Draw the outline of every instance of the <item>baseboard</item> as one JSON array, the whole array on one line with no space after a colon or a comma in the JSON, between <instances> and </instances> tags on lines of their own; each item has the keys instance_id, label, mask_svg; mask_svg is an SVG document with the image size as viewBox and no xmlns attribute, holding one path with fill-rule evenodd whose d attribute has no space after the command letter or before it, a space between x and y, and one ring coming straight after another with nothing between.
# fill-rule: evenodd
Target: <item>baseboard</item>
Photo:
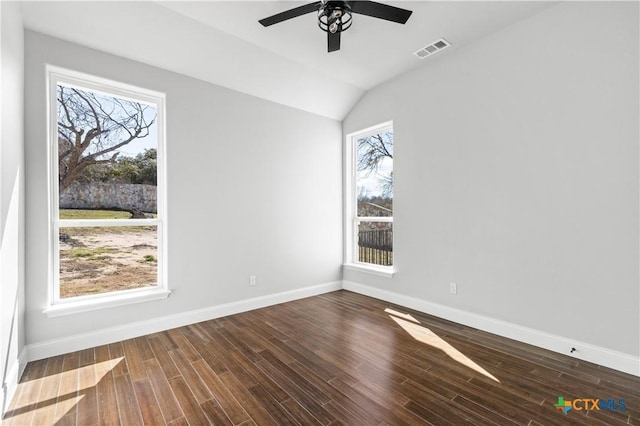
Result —
<instances>
[{"instance_id":1,"label":"baseboard","mask_svg":"<svg viewBox=\"0 0 640 426\"><path fill-rule=\"evenodd\" d=\"M27 345L20 357L18 364L12 368L7 380L7 387L2 389L4 400L9 401L24 367L26 362L111 343L212 319L248 311L329 292L343 289L383 300L488 332L570 356L640 377L640 358L632 355L623 353L488 317L449 307L393 292L348 281L327 283L219 305L101 330ZM576 348L575 353L570 353L570 348Z\"/></svg>"},{"instance_id":2,"label":"baseboard","mask_svg":"<svg viewBox=\"0 0 640 426\"><path fill-rule=\"evenodd\" d=\"M2 405L1 407L0 420L6 412L8 407L14 396L17 389L18 383L27 363L27 352L24 348L15 361L13 363L9 369L6 377L1 389L1 401Z\"/></svg>"},{"instance_id":3,"label":"baseboard","mask_svg":"<svg viewBox=\"0 0 640 426\"><path fill-rule=\"evenodd\" d=\"M640 357L615 351L605 348L503 321L434 303L393 292L348 281L343 281L343 289L375 298L406 307L451 321L542 348L607 367L640 377ZM573 353L570 352L572 347L576 349Z\"/></svg>"},{"instance_id":4,"label":"baseboard","mask_svg":"<svg viewBox=\"0 0 640 426\"><path fill-rule=\"evenodd\" d=\"M277 304L317 295L342 289L342 282L332 282L322 284L224 304L199 309L119 326L47 341L27 345L28 360L31 361L120 341L153 333L225 316L236 314Z\"/></svg>"}]
</instances>

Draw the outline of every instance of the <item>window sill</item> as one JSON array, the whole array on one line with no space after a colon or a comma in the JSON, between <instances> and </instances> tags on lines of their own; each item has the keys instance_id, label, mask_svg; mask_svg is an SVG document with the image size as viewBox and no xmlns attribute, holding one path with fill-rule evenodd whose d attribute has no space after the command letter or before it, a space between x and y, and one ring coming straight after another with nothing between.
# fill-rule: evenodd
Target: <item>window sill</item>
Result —
<instances>
[{"instance_id":1,"label":"window sill","mask_svg":"<svg viewBox=\"0 0 640 426\"><path fill-rule=\"evenodd\" d=\"M363 272L388 278L392 278L397 271L392 267L382 267L378 266L368 265L353 263L343 263L343 268L354 271Z\"/></svg>"},{"instance_id":2,"label":"window sill","mask_svg":"<svg viewBox=\"0 0 640 426\"><path fill-rule=\"evenodd\" d=\"M55 304L44 309L43 312L48 318L51 318L79 313L86 312L107 308L168 298L172 292L164 289L156 289L148 291L129 293L97 298L87 299L79 301Z\"/></svg>"}]
</instances>

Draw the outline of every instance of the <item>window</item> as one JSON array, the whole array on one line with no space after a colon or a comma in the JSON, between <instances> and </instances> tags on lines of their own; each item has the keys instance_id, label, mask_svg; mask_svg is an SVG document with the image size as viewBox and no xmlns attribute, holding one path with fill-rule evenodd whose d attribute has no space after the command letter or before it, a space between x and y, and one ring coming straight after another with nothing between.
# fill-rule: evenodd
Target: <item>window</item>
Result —
<instances>
[{"instance_id":1,"label":"window","mask_svg":"<svg viewBox=\"0 0 640 426\"><path fill-rule=\"evenodd\" d=\"M48 67L49 112L51 238L52 270L50 305L44 312L51 316L169 296L166 287L166 263L163 256L166 231L164 185L164 94L54 67Z\"/></svg>"},{"instance_id":2,"label":"window","mask_svg":"<svg viewBox=\"0 0 640 426\"><path fill-rule=\"evenodd\" d=\"M393 260L393 131L391 122L352 134L347 137L347 165L349 169L347 174L346 203L347 212L346 265L351 266L387 273L392 272Z\"/></svg>"}]
</instances>

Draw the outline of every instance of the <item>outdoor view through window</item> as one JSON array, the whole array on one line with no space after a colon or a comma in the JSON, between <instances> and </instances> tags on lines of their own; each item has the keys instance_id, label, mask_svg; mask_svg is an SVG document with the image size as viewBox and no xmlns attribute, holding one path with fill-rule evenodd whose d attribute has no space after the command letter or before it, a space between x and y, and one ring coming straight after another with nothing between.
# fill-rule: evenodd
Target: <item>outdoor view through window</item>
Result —
<instances>
[{"instance_id":1,"label":"outdoor view through window","mask_svg":"<svg viewBox=\"0 0 640 426\"><path fill-rule=\"evenodd\" d=\"M158 232L161 225L157 207L158 193L158 144L157 105L56 82L57 133L56 163L58 205L54 206L55 264L59 273L54 285L55 300L154 286L158 285Z\"/></svg>"},{"instance_id":2,"label":"outdoor view through window","mask_svg":"<svg viewBox=\"0 0 640 426\"><path fill-rule=\"evenodd\" d=\"M385 266L393 266L393 130L389 127L363 137L356 137L355 154L357 210L355 221L357 232L357 247L353 257L359 262Z\"/></svg>"}]
</instances>

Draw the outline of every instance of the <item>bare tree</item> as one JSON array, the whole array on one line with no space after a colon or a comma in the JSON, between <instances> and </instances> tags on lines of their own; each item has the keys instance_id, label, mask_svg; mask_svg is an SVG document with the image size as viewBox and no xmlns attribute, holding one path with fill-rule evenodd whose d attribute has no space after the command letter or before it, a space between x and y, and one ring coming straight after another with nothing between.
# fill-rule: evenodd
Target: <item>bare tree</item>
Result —
<instances>
[{"instance_id":1,"label":"bare tree","mask_svg":"<svg viewBox=\"0 0 640 426\"><path fill-rule=\"evenodd\" d=\"M393 171L389 174L383 174L377 173L382 162L387 158L393 159L393 135L390 131L385 133L377 134L357 140L357 150L358 154L357 169L359 171L365 172L367 176L374 173L378 179L384 196L389 197L393 192Z\"/></svg>"},{"instance_id":2,"label":"bare tree","mask_svg":"<svg viewBox=\"0 0 640 426\"><path fill-rule=\"evenodd\" d=\"M150 127L155 123L156 115L151 116L153 107L136 102L98 94L74 88L57 86L58 147L60 192L75 181L87 167L97 164L114 163L119 153L118 149L137 139L148 136Z\"/></svg>"}]
</instances>

